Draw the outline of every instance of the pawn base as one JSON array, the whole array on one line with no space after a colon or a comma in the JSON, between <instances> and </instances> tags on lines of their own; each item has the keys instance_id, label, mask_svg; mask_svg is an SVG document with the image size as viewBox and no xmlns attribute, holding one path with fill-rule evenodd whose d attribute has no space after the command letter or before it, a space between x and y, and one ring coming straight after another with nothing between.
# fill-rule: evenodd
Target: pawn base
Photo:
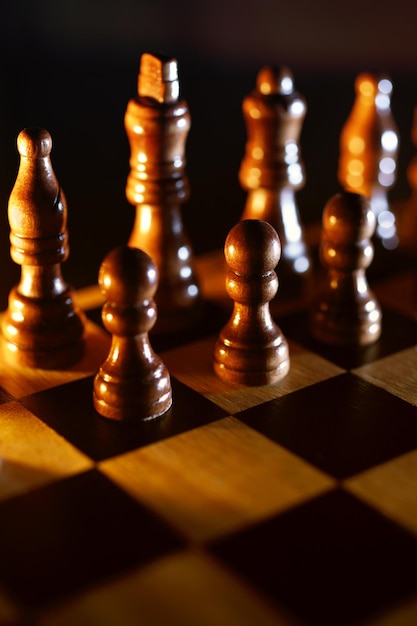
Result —
<instances>
[{"instance_id":1,"label":"pawn base","mask_svg":"<svg viewBox=\"0 0 417 626\"><path fill-rule=\"evenodd\" d=\"M280 382L287 374L289 370L289 360L283 362L280 366L272 370L260 372L241 371L230 369L222 364L215 361L214 364L214 370L217 376L225 382L251 386L261 386Z\"/></svg>"},{"instance_id":2,"label":"pawn base","mask_svg":"<svg viewBox=\"0 0 417 626\"><path fill-rule=\"evenodd\" d=\"M30 298L25 296L15 287L10 291L8 308L3 314L1 320L1 331L4 341L5 357L10 363L27 367L46 369L62 369L75 364L84 355L84 339L85 315L75 307L69 289L52 299Z\"/></svg>"},{"instance_id":3,"label":"pawn base","mask_svg":"<svg viewBox=\"0 0 417 626\"><path fill-rule=\"evenodd\" d=\"M167 398L165 402L157 404L159 408L150 413L149 408L138 406L117 406L108 404L104 401L99 399L94 392L93 397L94 408L101 416L112 420L121 422L148 421L161 417L172 407L172 399Z\"/></svg>"},{"instance_id":4,"label":"pawn base","mask_svg":"<svg viewBox=\"0 0 417 626\"><path fill-rule=\"evenodd\" d=\"M164 366L160 367L155 378L150 377L141 379L134 376L125 378L117 375L114 371L109 375L104 364L94 378L93 403L96 411L103 417L117 421L148 421L162 416L169 410L172 404L172 392L169 375Z\"/></svg>"},{"instance_id":5,"label":"pawn base","mask_svg":"<svg viewBox=\"0 0 417 626\"><path fill-rule=\"evenodd\" d=\"M5 358L10 364L22 367L36 368L48 370L61 370L76 364L84 356L85 346L83 340L60 349L50 350L33 350L22 348L10 341L4 340L3 345L3 353Z\"/></svg>"},{"instance_id":6,"label":"pawn base","mask_svg":"<svg viewBox=\"0 0 417 626\"><path fill-rule=\"evenodd\" d=\"M310 321L311 334L315 340L328 345L338 347L363 347L375 343L381 337L381 324L382 314L376 303L372 310L371 320L369 313L365 311L362 315L359 313L353 316L348 316L345 311L341 313L330 309L323 311L319 308L312 313Z\"/></svg>"},{"instance_id":7,"label":"pawn base","mask_svg":"<svg viewBox=\"0 0 417 626\"><path fill-rule=\"evenodd\" d=\"M217 376L226 382L252 386L260 386L279 382L288 374L290 367L290 362L287 342L282 336L268 346L260 349L256 346L233 345L228 341L220 337L215 346L213 367Z\"/></svg>"}]
</instances>

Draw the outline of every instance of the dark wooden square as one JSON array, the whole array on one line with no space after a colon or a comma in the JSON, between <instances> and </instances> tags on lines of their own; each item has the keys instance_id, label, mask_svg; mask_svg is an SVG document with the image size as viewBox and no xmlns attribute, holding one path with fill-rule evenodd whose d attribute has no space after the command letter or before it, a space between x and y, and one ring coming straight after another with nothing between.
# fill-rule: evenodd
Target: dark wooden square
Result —
<instances>
[{"instance_id":1,"label":"dark wooden square","mask_svg":"<svg viewBox=\"0 0 417 626\"><path fill-rule=\"evenodd\" d=\"M13 596L26 605L34 605L52 601L135 566L139 566L180 546L180 541L174 533L150 512L134 501L95 469L58 482L23 496L5 502L0 505L0 582Z\"/></svg>"},{"instance_id":2,"label":"dark wooden square","mask_svg":"<svg viewBox=\"0 0 417 626\"><path fill-rule=\"evenodd\" d=\"M237 534L220 540L212 548L214 553L231 568L267 595L269 599L295 616L297 622L311 626L344 626L361 623L369 616L398 602L417 590L417 570L415 566L417 555L417 539L351 495L341 490L335 490Z\"/></svg>"},{"instance_id":3,"label":"dark wooden square","mask_svg":"<svg viewBox=\"0 0 417 626\"><path fill-rule=\"evenodd\" d=\"M239 419L336 478L344 479L397 456L417 448L417 408L351 373L345 373L236 414Z\"/></svg>"},{"instance_id":4,"label":"dark wooden square","mask_svg":"<svg viewBox=\"0 0 417 626\"><path fill-rule=\"evenodd\" d=\"M14 396L13 396L2 387L0 385L0 404L4 404L11 401L15 399Z\"/></svg>"},{"instance_id":5,"label":"dark wooden square","mask_svg":"<svg viewBox=\"0 0 417 626\"><path fill-rule=\"evenodd\" d=\"M170 410L159 418L135 424L123 424L103 417L95 411L92 400L93 386L93 377L88 377L25 397L19 401L34 414L94 460L99 461L166 438L227 416L227 412L215 405L204 397L180 382L172 378L173 404Z\"/></svg>"},{"instance_id":6,"label":"dark wooden square","mask_svg":"<svg viewBox=\"0 0 417 626\"><path fill-rule=\"evenodd\" d=\"M285 336L302 345L317 354L345 369L352 369L356 368L417 344L417 323L411 319L391 309L383 308L382 313L382 330L380 339L371 345L358 348L340 347L333 347L315 340L310 333L309 322L309 310L304 310L284 317L277 321Z\"/></svg>"}]
</instances>

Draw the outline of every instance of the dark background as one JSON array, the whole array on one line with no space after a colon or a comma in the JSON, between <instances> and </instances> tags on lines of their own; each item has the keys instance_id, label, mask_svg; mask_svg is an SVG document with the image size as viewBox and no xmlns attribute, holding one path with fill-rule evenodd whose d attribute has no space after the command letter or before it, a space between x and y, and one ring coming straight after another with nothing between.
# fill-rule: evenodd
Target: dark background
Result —
<instances>
[{"instance_id":1,"label":"dark background","mask_svg":"<svg viewBox=\"0 0 417 626\"><path fill-rule=\"evenodd\" d=\"M355 75L363 71L387 72L394 82L392 109L401 134L398 181L391 193L393 200L409 194L405 171L415 149L411 141L412 112L417 100L417 3L401 0L386 6L371 0L354 0L348 4L326 0L311 0L239 2L228 0L170 2L166 0L57 0L27 1L17 0L0 4L0 254L2 291L8 291L19 271L9 259L7 202L17 171L16 137L20 130L29 125L45 126L53 136L53 166L68 200L71 253L63 274L77 288L95 281L102 257L113 247L128 240L135 210L125 200L124 190L128 169L129 149L122 121L128 100L135 95L140 55L147 51L161 51L178 58L182 93L189 105L193 124L187 141L188 172L192 194L182 213L185 225L197 253L222 246L228 230L240 216L245 196L236 179L245 144L245 132L241 109L242 98L254 87L257 72L264 64L286 64L293 71L297 87L307 99L308 111L301 138L307 181L297 197L303 222L318 220L327 198L340 189L336 178L339 133L353 103Z\"/></svg>"}]
</instances>

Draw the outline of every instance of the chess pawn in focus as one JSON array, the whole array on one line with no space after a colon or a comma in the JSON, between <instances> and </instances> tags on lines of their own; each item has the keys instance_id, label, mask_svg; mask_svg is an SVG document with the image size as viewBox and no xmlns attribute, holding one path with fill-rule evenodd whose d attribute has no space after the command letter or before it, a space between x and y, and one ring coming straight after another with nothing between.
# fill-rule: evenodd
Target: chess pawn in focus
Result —
<instances>
[{"instance_id":1,"label":"chess pawn in focus","mask_svg":"<svg viewBox=\"0 0 417 626\"><path fill-rule=\"evenodd\" d=\"M306 113L306 101L294 88L292 73L285 67L276 68L267 66L260 71L257 77L256 89L243 100L243 110L247 133L247 140L245 154L240 167L239 178L242 186L248 193L242 219L258 219L269 222L278 233L282 249L280 265L280 295L288 295L303 289L305 285L305 278L309 276L312 263L304 239L302 226L296 201L295 192L305 185L305 174L299 142L299 138Z\"/></svg>"},{"instance_id":2,"label":"chess pawn in focus","mask_svg":"<svg viewBox=\"0 0 417 626\"><path fill-rule=\"evenodd\" d=\"M172 396L170 376L163 362L154 352L149 341L148 333L154 324L157 316L154 298L158 277L157 268L149 256L143 251L132 247L121 246L111 251L105 258L99 270L99 285L106 300L102 312L103 324L112 336L112 342L108 356L95 376L93 398L95 408L102 416L119 421L129 421L148 420L163 415L172 405Z\"/></svg>"},{"instance_id":3,"label":"chess pawn in focus","mask_svg":"<svg viewBox=\"0 0 417 626\"><path fill-rule=\"evenodd\" d=\"M177 61L173 58L144 54L141 59L138 81L138 95L128 103L125 118L125 127L131 148L130 169L126 189L127 200L136 207L136 217L128 244L143 250L152 258L158 269L160 278L156 299L158 310L157 328L160 332L171 331L187 326L200 309L200 290L193 264L193 253L182 222L181 205L189 198L189 185L185 170L185 144L190 126L190 116L186 102L180 98Z\"/></svg>"},{"instance_id":4,"label":"chess pawn in focus","mask_svg":"<svg viewBox=\"0 0 417 626\"><path fill-rule=\"evenodd\" d=\"M50 369L63 368L74 363L83 355L84 316L74 307L71 290L64 280L61 271L61 264L68 257L67 212L65 199L54 173L50 158L52 143L50 134L42 128L27 128L20 133L17 140L20 162L17 178L9 199L8 210L10 229L11 255L14 262L21 266L20 283L10 291L7 309L3 315L1 325L8 360L20 365Z\"/></svg>"},{"instance_id":5,"label":"chess pawn in focus","mask_svg":"<svg viewBox=\"0 0 417 626\"><path fill-rule=\"evenodd\" d=\"M359 347L375 342L381 334L381 310L377 300L368 285L365 272L373 258L373 247L371 239L375 229L375 216L365 196L350 192L344 192L335 195L329 200L324 209L320 253L322 263L327 272L323 291L319 295L312 309L310 322L312 335L318 340L334 346Z\"/></svg>"},{"instance_id":6,"label":"chess pawn in focus","mask_svg":"<svg viewBox=\"0 0 417 626\"><path fill-rule=\"evenodd\" d=\"M288 373L290 364L288 346L284 336L271 317L269 303L277 293L278 281L275 268L280 258L280 241L275 229L267 222L259 220L242 220L230 230L225 243L225 256L229 269L226 280L226 289L234 304L232 316L219 334L214 353L214 370L219 377L228 382L250 385L262 385L280 381Z\"/></svg>"},{"instance_id":7,"label":"chess pawn in focus","mask_svg":"<svg viewBox=\"0 0 417 626\"><path fill-rule=\"evenodd\" d=\"M395 216L390 207L388 199L388 191L396 182L397 159L399 141L397 128L390 107L391 102L392 82L386 77L378 78L370 74L360 74L355 81L356 96L352 110L341 132L338 177L340 183L345 190L365 195L369 200L376 217L376 235L386 249L392 249L398 246L398 239Z\"/></svg>"}]
</instances>

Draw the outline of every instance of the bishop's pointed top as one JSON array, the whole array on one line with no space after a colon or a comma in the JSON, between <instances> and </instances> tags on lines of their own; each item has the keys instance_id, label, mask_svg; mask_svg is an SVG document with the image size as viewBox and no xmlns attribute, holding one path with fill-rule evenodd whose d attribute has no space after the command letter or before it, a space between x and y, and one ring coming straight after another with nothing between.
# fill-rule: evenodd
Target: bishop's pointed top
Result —
<instances>
[{"instance_id":1,"label":"bishop's pointed top","mask_svg":"<svg viewBox=\"0 0 417 626\"><path fill-rule=\"evenodd\" d=\"M52 147L52 138L48 131L42 128L36 127L32 127L30 128L26 128L20 132L17 141L17 146L19 153L22 157L33 158L44 158L50 154Z\"/></svg>"}]
</instances>

